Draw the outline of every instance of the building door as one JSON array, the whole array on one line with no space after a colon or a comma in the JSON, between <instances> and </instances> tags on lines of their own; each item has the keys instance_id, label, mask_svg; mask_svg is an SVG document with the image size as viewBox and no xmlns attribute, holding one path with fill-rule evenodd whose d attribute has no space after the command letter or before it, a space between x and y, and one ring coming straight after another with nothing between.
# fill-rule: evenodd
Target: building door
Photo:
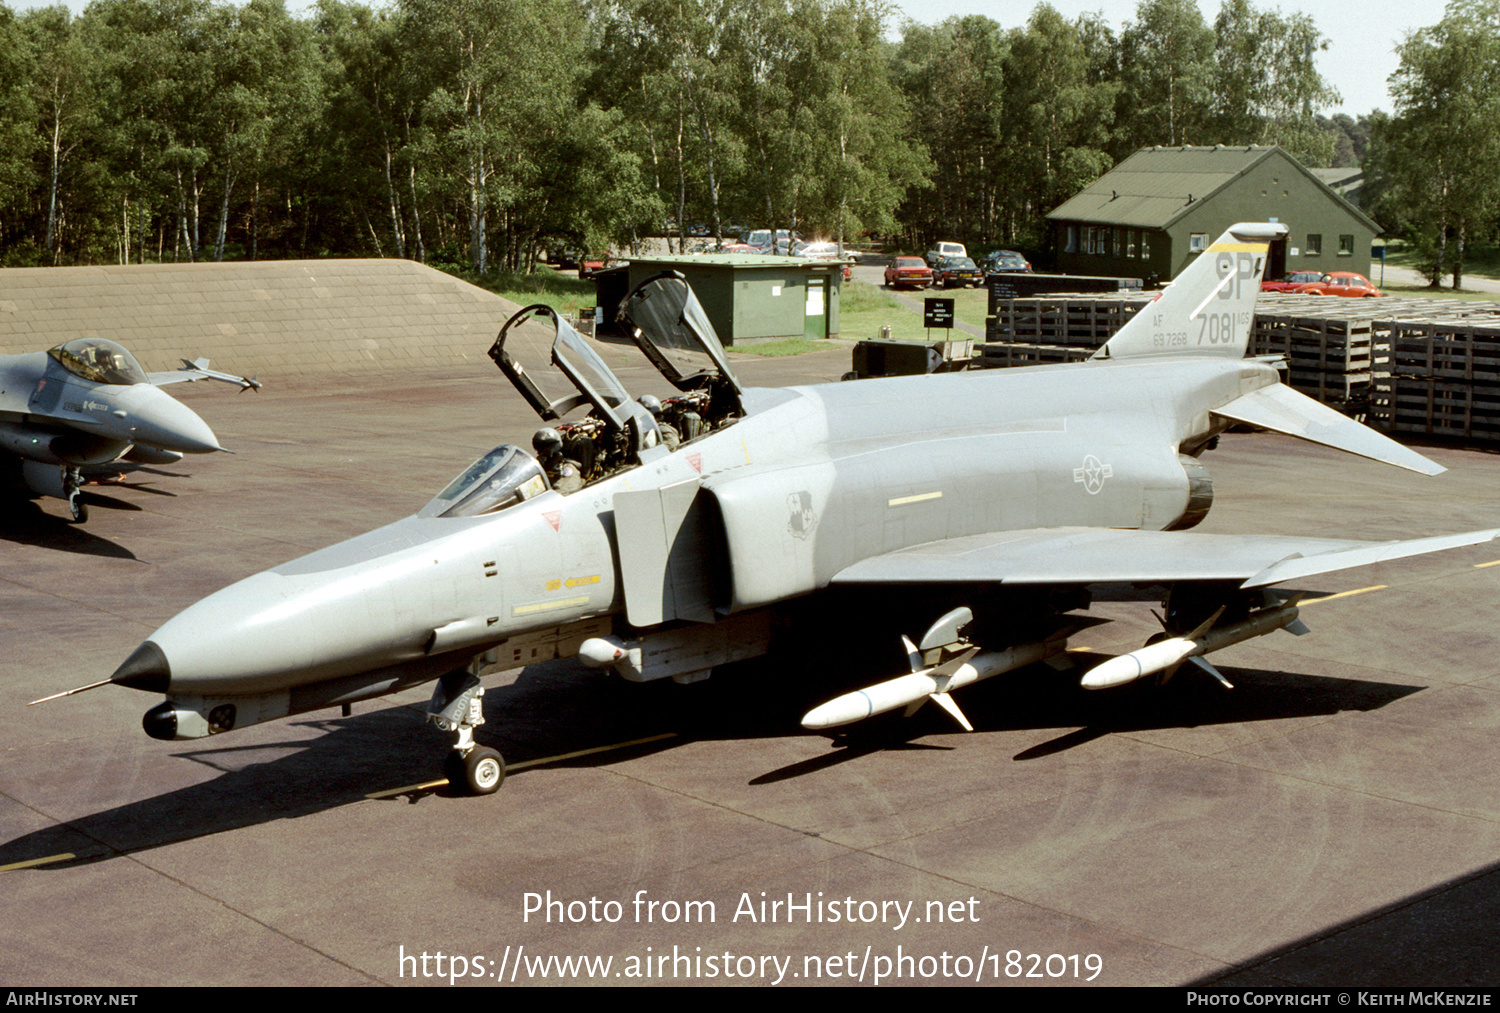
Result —
<instances>
[{"instance_id":1,"label":"building door","mask_svg":"<svg viewBox=\"0 0 1500 1013\"><path fill-rule=\"evenodd\" d=\"M822 339L828 336L828 299L830 279L825 275L808 275L805 281L805 304L804 337L808 339Z\"/></svg>"}]
</instances>

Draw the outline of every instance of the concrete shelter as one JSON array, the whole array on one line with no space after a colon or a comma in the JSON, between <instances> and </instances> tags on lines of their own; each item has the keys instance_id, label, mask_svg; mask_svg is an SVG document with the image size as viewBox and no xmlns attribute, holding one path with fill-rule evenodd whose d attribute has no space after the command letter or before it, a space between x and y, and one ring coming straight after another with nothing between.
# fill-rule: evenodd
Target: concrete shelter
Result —
<instances>
[{"instance_id":1,"label":"concrete shelter","mask_svg":"<svg viewBox=\"0 0 1500 1013\"><path fill-rule=\"evenodd\" d=\"M428 368L469 363L491 369L486 352L507 317L520 307L481 288L407 259L368 259L0 269L0 354L40 351L80 336L118 340L151 370L173 369L181 358L209 357L215 367L249 375L310 374L380 368Z\"/></svg>"}]
</instances>

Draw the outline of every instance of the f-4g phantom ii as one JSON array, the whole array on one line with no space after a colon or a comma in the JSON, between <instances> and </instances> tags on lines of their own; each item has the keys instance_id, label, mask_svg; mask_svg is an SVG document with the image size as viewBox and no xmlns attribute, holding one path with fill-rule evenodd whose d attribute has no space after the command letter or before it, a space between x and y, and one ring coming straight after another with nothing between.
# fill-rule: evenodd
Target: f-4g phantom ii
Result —
<instances>
[{"instance_id":1,"label":"f-4g phantom ii","mask_svg":"<svg viewBox=\"0 0 1500 1013\"><path fill-rule=\"evenodd\" d=\"M1211 505L1211 481L1199 458L1231 424L1259 426L1432 475L1440 466L1282 385L1273 362L1244 358L1265 253L1284 225L1236 224L1087 363L774 389L741 389L692 290L675 274L648 280L628 296L619 316L642 350L681 393L663 401L633 397L583 338L545 306L528 307L509 320L489 353L549 425L535 439L539 454L506 444L480 458L414 516L247 578L200 601L160 627L105 681L167 696L144 716L145 731L160 739L190 739L438 680L428 715L457 739L445 769L452 783L484 794L504 779L502 757L473 740L482 719L479 665L509 667L567 655L634 680L703 678L715 666L769 652L775 620L797 599L844 586L982 596L1032 603L981 645L965 640L968 608L946 613L908 651L913 671L819 706L803 722L820 729L932 699L968 726L949 692L985 676L1058 657L1093 584L1124 582L1163 587L1166 631L1158 641L1081 674L1082 685L1098 689L1176 668L1236 641L1282 629L1303 633L1294 598L1273 586L1328 571L1492 539L1496 530L1383 544L1295 537L1191 534Z\"/></svg>"},{"instance_id":2,"label":"f-4g phantom ii","mask_svg":"<svg viewBox=\"0 0 1500 1013\"><path fill-rule=\"evenodd\" d=\"M208 378L233 383L244 389L260 387L257 381L208 369L208 360L186 361L179 370L147 374L130 352L115 342L98 338L77 338L43 352L0 356L0 465L12 463L20 485L34 496L52 496L68 501L74 521L85 522L88 510L80 498L84 467L123 461L132 464L168 464L181 460L184 453L207 453L224 449L206 423L190 409L159 389L164 384Z\"/></svg>"}]
</instances>

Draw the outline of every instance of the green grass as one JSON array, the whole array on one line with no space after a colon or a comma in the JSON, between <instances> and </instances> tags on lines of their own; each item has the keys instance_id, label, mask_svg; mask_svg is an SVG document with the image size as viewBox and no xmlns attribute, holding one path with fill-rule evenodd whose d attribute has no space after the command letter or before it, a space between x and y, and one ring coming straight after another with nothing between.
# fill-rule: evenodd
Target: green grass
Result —
<instances>
[{"instance_id":1,"label":"green grass","mask_svg":"<svg viewBox=\"0 0 1500 1013\"><path fill-rule=\"evenodd\" d=\"M831 344L826 341L799 337L765 341L757 341L738 344L732 347L732 352L771 357L792 356L828 348Z\"/></svg>"},{"instance_id":2,"label":"green grass","mask_svg":"<svg viewBox=\"0 0 1500 1013\"><path fill-rule=\"evenodd\" d=\"M898 303L890 292L868 283L849 281L842 286L840 309L840 337L849 340L860 340L878 337L880 326L890 326L893 339L928 340L928 330L924 327L922 314ZM920 303L927 296L952 297L955 302L955 316L961 322L983 328L988 309L988 291L980 289L929 290L902 290L902 294ZM934 334L934 340L941 336Z\"/></svg>"},{"instance_id":3,"label":"green grass","mask_svg":"<svg viewBox=\"0 0 1500 1013\"><path fill-rule=\"evenodd\" d=\"M1482 292L1469 289L1455 291L1447 287L1436 289L1423 285L1412 286L1392 284L1389 283L1381 287L1381 291L1392 296L1424 298L1437 298L1460 301L1500 301L1500 293Z\"/></svg>"},{"instance_id":4,"label":"green grass","mask_svg":"<svg viewBox=\"0 0 1500 1013\"><path fill-rule=\"evenodd\" d=\"M1500 243L1470 244L1466 247L1464 261L1464 274L1490 278L1500 278ZM1386 263L1413 269L1419 269L1420 253L1414 244L1398 240L1391 240L1386 245ZM1379 276L1379 261L1371 264L1372 275Z\"/></svg>"},{"instance_id":5,"label":"green grass","mask_svg":"<svg viewBox=\"0 0 1500 1013\"><path fill-rule=\"evenodd\" d=\"M549 305L561 315L576 317L582 308L593 308L596 298L594 281L560 274L549 267L539 266L535 274L528 275L503 273L479 276L464 272L451 272L464 280L523 306L539 303Z\"/></svg>"}]
</instances>

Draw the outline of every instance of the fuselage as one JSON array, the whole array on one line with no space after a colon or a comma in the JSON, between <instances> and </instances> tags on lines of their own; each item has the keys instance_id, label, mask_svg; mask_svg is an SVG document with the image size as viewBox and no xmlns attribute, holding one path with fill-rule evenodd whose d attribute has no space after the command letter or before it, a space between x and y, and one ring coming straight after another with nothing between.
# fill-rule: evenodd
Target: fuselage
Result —
<instances>
[{"instance_id":1,"label":"fuselage","mask_svg":"<svg viewBox=\"0 0 1500 1013\"><path fill-rule=\"evenodd\" d=\"M1178 455L1183 444L1210 436L1209 410L1277 379L1274 369L1255 361L1187 358L891 379L747 392L747 417L683 447L564 496L554 490L490 514L472 517L413 516L258 574L202 600L160 627L114 681L175 696L207 697L273 693L396 670L407 664L428 672L439 657L464 658L505 640L625 610L626 584L643 578L622 565L621 543L648 539L635 520L616 520L616 496L657 496L665 503L682 490L704 509L695 525L667 531L664 560L684 543L724 572L696 592L717 615L746 611L820 590L844 567L872 556L935 540L1009 529L1080 526L1163 529L1180 523L1189 506L1191 482Z\"/></svg>"},{"instance_id":2,"label":"fuselage","mask_svg":"<svg viewBox=\"0 0 1500 1013\"><path fill-rule=\"evenodd\" d=\"M220 449L216 436L195 412L149 382L119 383L97 382L70 372L46 352L0 357L0 449L32 461L68 466L106 463L134 445L179 453L206 453Z\"/></svg>"}]
</instances>

